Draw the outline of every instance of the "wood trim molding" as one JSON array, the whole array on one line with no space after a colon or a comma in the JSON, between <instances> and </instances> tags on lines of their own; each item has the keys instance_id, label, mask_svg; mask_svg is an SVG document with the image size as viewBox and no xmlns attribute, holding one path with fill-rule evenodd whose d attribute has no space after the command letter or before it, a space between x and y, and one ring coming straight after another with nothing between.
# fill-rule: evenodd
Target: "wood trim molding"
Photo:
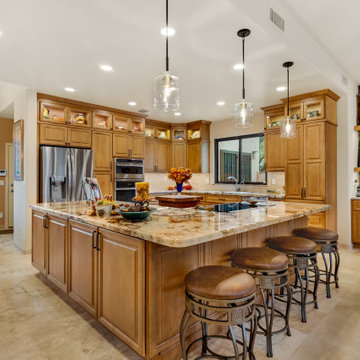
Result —
<instances>
[{"instance_id":1,"label":"wood trim molding","mask_svg":"<svg viewBox=\"0 0 360 360\"><path fill-rule=\"evenodd\" d=\"M320 90L303 94L299 95L292 96L289 98L290 102L291 102L317 96L324 96L324 95L328 96L334 100L337 101L340 99L340 96L339 96L331 90L329 89L322 89L324 90ZM287 98L286 98L279 99L283 102L287 102Z\"/></svg>"}]
</instances>

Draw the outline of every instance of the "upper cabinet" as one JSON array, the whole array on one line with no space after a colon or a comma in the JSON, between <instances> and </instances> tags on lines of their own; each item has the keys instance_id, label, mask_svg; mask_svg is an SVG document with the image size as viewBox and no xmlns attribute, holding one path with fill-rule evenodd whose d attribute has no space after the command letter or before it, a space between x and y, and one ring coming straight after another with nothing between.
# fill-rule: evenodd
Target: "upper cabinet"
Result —
<instances>
[{"instance_id":1,"label":"upper cabinet","mask_svg":"<svg viewBox=\"0 0 360 360\"><path fill-rule=\"evenodd\" d=\"M87 109L77 108L72 108L72 107L68 109L68 113L69 115L67 123L69 125L87 127L91 127L91 110Z\"/></svg>"},{"instance_id":2,"label":"upper cabinet","mask_svg":"<svg viewBox=\"0 0 360 360\"><path fill-rule=\"evenodd\" d=\"M113 124L113 117L112 113L107 112L99 110L97 111L93 111L92 116L92 127L94 128L108 130L112 130Z\"/></svg>"},{"instance_id":3,"label":"upper cabinet","mask_svg":"<svg viewBox=\"0 0 360 360\"><path fill-rule=\"evenodd\" d=\"M114 114L113 121L113 127L114 131L122 132L126 132L136 134L144 134L145 132L145 119L141 118L137 118L121 114Z\"/></svg>"},{"instance_id":4,"label":"upper cabinet","mask_svg":"<svg viewBox=\"0 0 360 360\"><path fill-rule=\"evenodd\" d=\"M39 116L39 120L45 122L49 122L57 124L65 124L67 121L67 107L64 105L60 103L57 104L50 101L44 101L40 103Z\"/></svg>"}]
</instances>

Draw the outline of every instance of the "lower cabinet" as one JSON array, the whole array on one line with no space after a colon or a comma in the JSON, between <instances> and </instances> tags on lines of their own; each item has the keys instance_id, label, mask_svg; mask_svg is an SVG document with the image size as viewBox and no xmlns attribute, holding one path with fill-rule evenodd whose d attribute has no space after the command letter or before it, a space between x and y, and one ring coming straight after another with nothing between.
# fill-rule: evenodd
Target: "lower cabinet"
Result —
<instances>
[{"instance_id":1,"label":"lower cabinet","mask_svg":"<svg viewBox=\"0 0 360 360\"><path fill-rule=\"evenodd\" d=\"M38 212L33 211L32 216L32 265L39 270L42 274L46 275L47 272L46 255L47 242L45 230L47 225L47 221L48 219L46 214Z\"/></svg>"},{"instance_id":2,"label":"lower cabinet","mask_svg":"<svg viewBox=\"0 0 360 360\"><path fill-rule=\"evenodd\" d=\"M72 298L96 318L97 312L97 258L96 241L97 227L92 226L70 221L69 226L68 251L68 274L69 296Z\"/></svg>"},{"instance_id":3,"label":"lower cabinet","mask_svg":"<svg viewBox=\"0 0 360 360\"><path fill-rule=\"evenodd\" d=\"M98 181L103 196L106 195L110 195L114 196L114 190L112 178L112 173L104 173L94 172L94 176Z\"/></svg>"},{"instance_id":4,"label":"lower cabinet","mask_svg":"<svg viewBox=\"0 0 360 360\"><path fill-rule=\"evenodd\" d=\"M50 214L48 224L48 245L47 274L48 278L64 291L67 292L67 281L66 277L67 257L67 219L51 216Z\"/></svg>"},{"instance_id":5,"label":"lower cabinet","mask_svg":"<svg viewBox=\"0 0 360 360\"><path fill-rule=\"evenodd\" d=\"M358 200L355 199L351 200L351 239L354 246L355 247L360 247L360 199Z\"/></svg>"},{"instance_id":6,"label":"lower cabinet","mask_svg":"<svg viewBox=\"0 0 360 360\"><path fill-rule=\"evenodd\" d=\"M98 319L103 324L122 340L128 344L137 352L141 355L145 355L145 242L140 240L106 230L100 229L99 233L98 282Z\"/></svg>"},{"instance_id":7,"label":"lower cabinet","mask_svg":"<svg viewBox=\"0 0 360 360\"><path fill-rule=\"evenodd\" d=\"M308 216L308 226L322 228L326 228L326 213L324 212L320 213L313 214Z\"/></svg>"}]
</instances>

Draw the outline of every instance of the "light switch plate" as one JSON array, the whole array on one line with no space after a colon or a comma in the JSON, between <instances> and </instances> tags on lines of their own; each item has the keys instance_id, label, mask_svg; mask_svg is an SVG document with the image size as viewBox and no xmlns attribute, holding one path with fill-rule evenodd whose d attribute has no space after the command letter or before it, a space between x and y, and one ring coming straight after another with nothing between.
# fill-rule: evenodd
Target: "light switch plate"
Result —
<instances>
[{"instance_id":1,"label":"light switch plate","mask_svg":"<svg viewBox=\"0 0 360 360\"><path fill-rule=\"evenodd\" d=\"M4 180L0 180L0 186L4 186Z\"/></svg>"},{"instance_id":2,"label":"light switch plate","mask_svg":"<svg viewBox=\"0 0 360 360\"><path fill-rule=\"evenodd\" d=\"M3 217L3 212L0 212L0 219L4 218Z\"/></svg>"},{"instance_id":3,"label":"light switch plate","mask_svg":"<svg viewBox=\"0 0 360 360\"><path fill-rule=\"evenodd\" d=\"M276 184L276 179L274 178L273 177L271 182L273 186L274 185Z\"/></svg>"},{"instance_id":4,"label":"light switch plate","mask_svg":"<svg viewBox=\"0 0 360 360\"><path fill-rule=\"evenodd\" d=\"M210 183L210 179L208 177L205 179L205 183L208 184Z\"/></svg>"}]
</instances>

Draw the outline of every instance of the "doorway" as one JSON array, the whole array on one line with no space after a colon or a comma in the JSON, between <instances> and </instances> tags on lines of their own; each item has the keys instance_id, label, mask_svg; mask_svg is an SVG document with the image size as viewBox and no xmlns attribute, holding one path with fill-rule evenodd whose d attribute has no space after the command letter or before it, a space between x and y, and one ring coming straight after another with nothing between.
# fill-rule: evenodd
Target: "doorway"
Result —
<instances>
[{"instance_id":1,"label":"doorway","mask_svg":"<svg viewBox=\"0 0 360 360\"><path fill-rule=\"evenodd\" d=\"M14 196L13 163L13 143L5 143L5 167L6 171L5 184L5 226L9 229L13 228L14 210Z\"/></svg>"}]
</instances>

